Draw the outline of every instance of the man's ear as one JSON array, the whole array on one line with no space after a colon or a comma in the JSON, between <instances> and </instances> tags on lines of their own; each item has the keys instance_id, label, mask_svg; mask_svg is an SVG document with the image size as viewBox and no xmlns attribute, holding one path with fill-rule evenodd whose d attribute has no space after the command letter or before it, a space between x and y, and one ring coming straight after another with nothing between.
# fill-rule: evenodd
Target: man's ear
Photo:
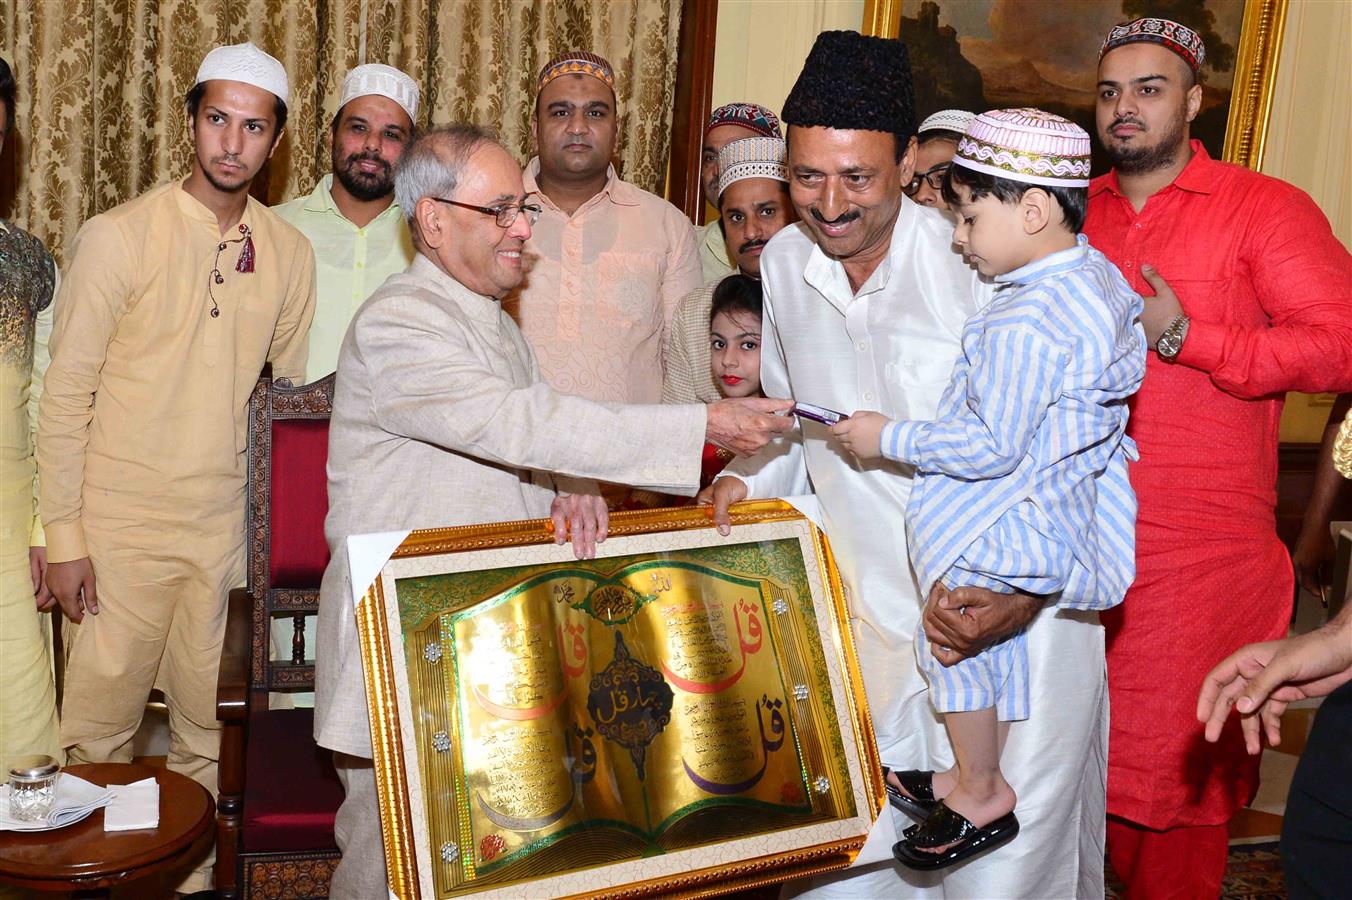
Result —
<instances>
[{"instance_id":1,"label":"man's ear","mask_svg":"<svg viewBox=\"0 0 1352 900\"><path fill-rule=\"evenodd\" d=\"M913 135L910 139L899 163L901 183L904 186L908 185L914 176L915 172L915 166L918 150L918 138Z\"/></svg>"},{"instance_id":2,"label":"man's ear","mask_svg":"<svg viewBox=\"0 0 1352 900\"><path fill-rule=\"evenodd\" d=\"M190 142L195 143L195 117L191 109L190 109L185 106L185 117L187 121L187 126Z\"/></svg>"},{"instance_id":3,"label":"man's ear","mask_svg":"<svg viewBox=\"0 0 1352 900\"><path fill-rule=\"evenodd\" d=\"M268 154L268 159L271 159L285 134L285 128L279 130Z\"/></svg>"},{"instance_id":4,"label":"man's ear","mask_svg":"<svg viewBox=\"0 0 1352 900\"><path fill-rule=\"evenodd\" d=\"M438 249L446 238L445 222L441 205L429 198L425 197L420 199L415 207L414 221L423 242L429 249Z\"/></svg>"},{"instance_id":5,"label":"man's ear","mask_svg":"<svg viewBox=\"0 0 1352 900\"><path fill-rule=\"evenodd\" d=\"M1201 83L1197 83L1188 89L1186 96L1186 121L1190 123L1194 120L1200 110L1203 96L1203 89Z\"/></svg>"},{"instance_id":6,"label":"man's ear","mask_svg":"<svg viewBox=\"0 0 1352 900\"><path fill-rule=\"evenodd\" d=\"M1025 192L1020 200L1021 223L1025 234L1030 235L1038 234L1050 224L1053 218L1053 207L1055 202L1048 191L1034 187Z\"/></svg>"}]
</instances>

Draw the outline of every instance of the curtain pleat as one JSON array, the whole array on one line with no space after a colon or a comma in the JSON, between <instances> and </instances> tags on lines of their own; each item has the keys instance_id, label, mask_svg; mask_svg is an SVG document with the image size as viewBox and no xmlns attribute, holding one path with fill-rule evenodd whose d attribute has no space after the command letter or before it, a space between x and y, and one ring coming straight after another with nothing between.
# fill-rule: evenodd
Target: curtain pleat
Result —
<instances>
[{"instance_id":1,"label":"curtain pleat","mask_svg":"<svg viewBox=\"0 0 1352 900\"><path fill-rule=\"evenodd\" d=\"M364 62L382 62L402 68L418 82L424 96L419 125L472 121L492 127L523 163L532 153L534 83L540 67L553 55L571 49L588 49L609 59L616 68L620 132L617 163L625 179L660 193L665 177L679 30L680 0L26 0L6 0L0 24L0 44L17 77L17 193L11 205L13 219L45 241L59 262L83 220L164 182L187 174L192 156L182 102L203 55L214 45L251 40L283 62L292 84L287 135L254 190L272 204L308 191L329 170L329 127L345 71Z\"/></svg>"}]
</instances>

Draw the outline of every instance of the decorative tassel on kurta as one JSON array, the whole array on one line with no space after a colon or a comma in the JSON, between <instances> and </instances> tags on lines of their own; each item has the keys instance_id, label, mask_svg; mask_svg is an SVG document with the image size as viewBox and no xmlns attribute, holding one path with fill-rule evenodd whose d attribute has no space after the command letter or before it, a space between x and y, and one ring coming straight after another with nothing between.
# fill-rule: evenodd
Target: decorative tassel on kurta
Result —
<instances>
[{"instance_id":1,"label":"decorative tassel on kurta","mask_svg":"<svg viewBox=\"0 0 1352 900\"><path fill-rule=\"evenodd\" d=\"M224 279L219 267L219 255L231 244L242 243L243 245L234 270L245 274L254 273L255 267L256 253L249 226L242 223L238 227L241 237L219 242L216 260L209 277L209 296L212 302L211 317L216 319L220 314L219 304L214 296L213 286L224 283Z\"/></svg>"}]
</instances>

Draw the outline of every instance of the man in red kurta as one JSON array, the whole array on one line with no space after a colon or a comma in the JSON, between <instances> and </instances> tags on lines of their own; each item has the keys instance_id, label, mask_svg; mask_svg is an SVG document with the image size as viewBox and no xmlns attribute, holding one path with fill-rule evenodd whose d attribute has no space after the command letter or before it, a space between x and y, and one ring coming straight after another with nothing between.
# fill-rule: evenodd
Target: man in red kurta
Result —
<instances>
[{"instance_id":1,"label":"man in red kurta","mask_svg":"<svg viewBox=\"0 0 1352 900\"><path fill-rule=\"evenodd\" d=\"M1139 500L1136 582L1120 607L1104 613L1111 712L1108 785L1109 857L1132 897L1217 897L1225 869L1228 818L1257 790L1257 757L1247 757L1235 718L1219 744L1208 744L1195 717L1195 695L1207 671L1237 646L1286 635L1293 589L1291 564L1274 528L1278 425L1285 391L1345 391L1352 387L1352 259L1309 196L1285 183L1211 158L1188 130L1201 105L1202 41L1191 31L1167 20L1145 19L1115 28L1105 41L1098 71L1097 128L1115 169L1092 183L1085 233L1147 299L1142 321L1151 350L1144 384L1134 401L1129 429L1141 452L1131 478Z\"/></svg>"}]
</instances>

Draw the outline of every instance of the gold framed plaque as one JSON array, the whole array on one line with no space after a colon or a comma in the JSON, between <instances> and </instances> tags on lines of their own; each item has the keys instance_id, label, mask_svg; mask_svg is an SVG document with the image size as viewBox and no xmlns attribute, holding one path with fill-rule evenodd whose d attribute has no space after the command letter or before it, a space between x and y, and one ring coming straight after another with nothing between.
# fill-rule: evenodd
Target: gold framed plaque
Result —
<instances>
[{"instance_id":1,"label":"gold framed plaque","mask_svg":"<svg viewBox=\"0 0 1352 900\"><path fill-rule=\"evenodd\" d=\"M734 506L732 535L721 537L701 508L615 514L595 560L575 560L569 546L554 545L547 520L413 532L397 546L357 604L357 620L368 691L376 773L391 892L401 898L445 898L482 893L507 897L712 895L845 867L859 852L882 804L883 786L839 579L826 539L802 514L779 500Z\"/></svg>"}]
</instances>

